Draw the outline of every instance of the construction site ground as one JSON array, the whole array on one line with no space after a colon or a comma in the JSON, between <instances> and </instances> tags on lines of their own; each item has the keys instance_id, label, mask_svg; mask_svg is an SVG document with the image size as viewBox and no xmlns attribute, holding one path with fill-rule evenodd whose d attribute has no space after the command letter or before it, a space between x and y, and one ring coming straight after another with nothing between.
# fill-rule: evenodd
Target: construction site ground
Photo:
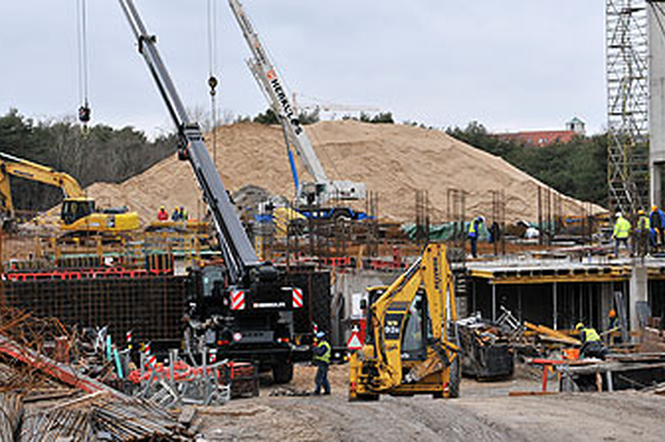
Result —
<instances>
[{"instance_id":1,"label":"construction site ground","mask_svg":"<svg viewBox=\"0 0 665 442\"><path fill-rule=\"evenodd\" d=\"M521 372L512 379L499 382L479 382L465 378L462 383L461 398L435 401L431 396L401 397L382 396L380 402L352 403L347 401L348 365L332 366L330 376L333 391L330 396L286 396L282 393L312 391L315 367L298 366L293 382L286 386L262 386L260 397L234 400L221 407L200 408L198 416L201 432L207 441L228 441L243 440L266 441L364 441L372 440L391 441L417 440L422 441L596 441L662 441L665 433L665 398L653 394L632 392L559 394L543 396L508 397L509 391L538 391L542 385L534 372L529 375ZM550 391L556 391L555 381L550 383Z\"/></svg>"}]
</instances>

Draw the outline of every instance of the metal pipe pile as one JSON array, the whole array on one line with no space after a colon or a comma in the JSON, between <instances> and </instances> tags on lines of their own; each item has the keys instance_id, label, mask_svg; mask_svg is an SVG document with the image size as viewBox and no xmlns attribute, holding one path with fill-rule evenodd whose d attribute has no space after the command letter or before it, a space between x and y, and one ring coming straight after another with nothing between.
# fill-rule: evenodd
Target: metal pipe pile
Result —
<instances>
[{"instance_id":1,"label":"metal pipe pile","mask_svg":"<svg viewBox=\"0 0 665 442\"><path fill-rule=\"evenodd\" d=\"M111 440L123 441L142 440L178 440L176 434L181 432L182 427L167 414L163 411L152 407L140 401L133 401L129 403L121 403L116 401L106 403L94 404L92 408L95 422L95 426L99 433L105 433L111 436ZM190 440L183 437L182 440Z\"/></svg>"},{"instance_id":2,"label":"metal pipe pile","mask_svg":"<svg viewBox=\"0 0 665 442\"><path fill-rule=\"evenodd\" d=\"M97 440L96 436L91 423L91 414L85 411L62 409L57 409L50 412L41 412L29 413L23 420L19 441L32 442L54 442L62 440L67 440L73 442L92 442ZM5 439L9 441L14 439Z\"/></svg>"},{"instance_id":3,"label":"metal pipe pile","mask_svg":"<svg viewBox=\"0 0 665 442\"><path fill-rule=\"evenodd\" d=\"M140 401L132 401L124 403L117 400L99 400L84 409L57 408L49 411L39 411L27 414L23 420L19 441L54 442L65 439L72 442L90 442L100 440L125 441L152 440L192 440L184 434L183 427L167 414ZM0 440L5 441L15 440L11 431L8 437Z\"/></svg>"},{"instance_id":4,"label":"metal pipe pile","mask_svg":"<svg viewBox=\"0 0 665 442\"><path fill-rule=\"evenodd\" d=\"M23 412L23 406L21 397L15 394L3 393L0 396L0 441L10 441L14 440L14 436L17 432Z\"/></svg>"}]
</instances>

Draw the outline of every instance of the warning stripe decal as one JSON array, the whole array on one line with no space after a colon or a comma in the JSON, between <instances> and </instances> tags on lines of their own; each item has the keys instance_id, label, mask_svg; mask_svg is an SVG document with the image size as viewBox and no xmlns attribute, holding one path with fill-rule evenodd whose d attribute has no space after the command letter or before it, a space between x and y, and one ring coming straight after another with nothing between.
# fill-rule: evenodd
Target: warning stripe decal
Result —
<instances>
[{"instance_id":1,"label":"warning stripe decal","mask_svg":"<svg viewBox=\"0 0 665 442\"><path fill-rule=\"evenodd\" d=\"M242 290L235 290L231 292L231 310L241 310L245 309L245 292Z\"/></svg>"},{"instance_id":2,"label":"warning stripe decal","mask_svg":"<svg viewBox=\"0 0 665 442\"><path fill-rule=\"evenodd\" d=\"M303 294L302 290L297 288L293 288L292 290L293 296L293 307L296 308L302 308L303 306Z\"/></svg>"}]
</instances>

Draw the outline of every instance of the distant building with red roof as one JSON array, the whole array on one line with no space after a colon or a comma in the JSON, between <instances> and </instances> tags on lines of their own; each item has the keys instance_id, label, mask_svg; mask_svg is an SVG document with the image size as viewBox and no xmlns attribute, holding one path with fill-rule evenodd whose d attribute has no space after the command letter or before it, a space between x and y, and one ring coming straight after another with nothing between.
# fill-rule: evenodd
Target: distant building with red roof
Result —
<instances>
[{"instance_id":1,"label":"distant building with red roof","mask_svg":"<svg viewBox=\"0 0 665 442\"><path fill-rule=\"evenodd\" d=\"M502 140L521 143L526 145L530 145L542 147L557 143L567 143L571 141L577 136L582 136L586 134L585 123L576 117L566 124L566 130L551 130L529 131L493 134L498 138Z\"/></svg>"}]
</instances>

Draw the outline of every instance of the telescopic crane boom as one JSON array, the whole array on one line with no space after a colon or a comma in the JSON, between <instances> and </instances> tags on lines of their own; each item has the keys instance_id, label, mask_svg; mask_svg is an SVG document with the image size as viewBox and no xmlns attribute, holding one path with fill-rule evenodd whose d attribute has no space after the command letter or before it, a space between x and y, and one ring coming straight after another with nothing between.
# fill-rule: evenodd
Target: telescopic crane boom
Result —
<instances>
[{"instance_id":1,"label":"telescopic crane boom","mask_svg":"<svg viewBox=\"0 0 665 442\"><path fill-rule=\"evenodd\" d=\"M215 224L224 261L223 265L210 264L190 270L188 281L190 308L184 342L186 350L199 350L199 355L206 357L204 351L212 347L220 357L255 361L261 370L272 370L275 382L282 383L289 382L293 376L293 354L294 311L303 307L302 289L283 285L284 275L269 262L260 262L243 227L205 144L199 126L190 121L157 49L155 37L148 34L132 0L119 0L137 40L139 51L145 60L178 130L180 139L179 158L188 161L193 169Z\"/></svg>"},{"instance_id":2,"label":"telescopic crane boom","mask_svg":"<svg viewBox=\"0 0 665 442\"><path fill-rule=\"evenodd\" d=\"M294 146L305 168L314 181L313 183L303 183L297 184L297 195L300 203L310 203L323 204L334 198L348 200L355 200L364 199L366 195L366 187L364 183L358 183L347 181L330 181L313 148L310 139L305 132L281 79L258 35L255 31L241 3L237 0L229 0L229 4L252 54L252 58L247 60L247 64L274 112L278 116L286 134L287 141Z\"/></svg>"},{"instance_id":3,"label":"telescopic crane boom","mask_svg":"<svg viewBox=\"0 0 665 442\"><path fill-rule=\"evenodd\" d=\"M177 91L156 47L156 37L149 34L132 0L119 0L138 43L138 48L146 63L170 114L177 128L180 139L180 147L179 156L189 161L213 218L222 252L233 285L246 275L249 269L258 265L259 261L250 241L237 215L213 161L205 145L201 130L197 124L191 122Z\"/></svg>"}]
</instances>

